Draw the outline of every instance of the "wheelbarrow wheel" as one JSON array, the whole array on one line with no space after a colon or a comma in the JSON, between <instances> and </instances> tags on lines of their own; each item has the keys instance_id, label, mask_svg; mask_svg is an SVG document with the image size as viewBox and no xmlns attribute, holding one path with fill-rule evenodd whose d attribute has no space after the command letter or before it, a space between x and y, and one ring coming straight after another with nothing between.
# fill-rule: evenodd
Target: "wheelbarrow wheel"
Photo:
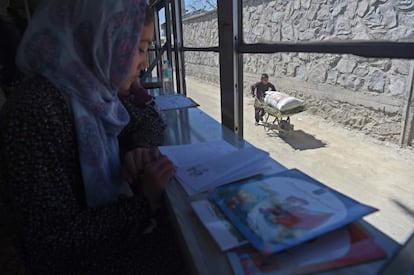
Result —
<instances>
[{"instance_id":1,"label":"wheelbarrow wheel","mask_svg":"<svg viewBox=\"0 0 414 275\"><path fill-rule=\"evenodd\" d=\"M293 130L293 126L294 125L290 124L290 120L288 119L286 120L280 120L279 122L279 126L281 130L286 131L291 131Z\"/></svg>"}]
</instances>

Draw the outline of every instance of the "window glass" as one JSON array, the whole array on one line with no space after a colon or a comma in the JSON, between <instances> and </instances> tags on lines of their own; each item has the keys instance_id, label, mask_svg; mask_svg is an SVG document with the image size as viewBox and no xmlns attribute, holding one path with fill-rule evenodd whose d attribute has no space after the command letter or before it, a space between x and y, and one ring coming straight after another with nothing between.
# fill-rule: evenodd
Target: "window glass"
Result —
<instances>
[{"instance_id":1,"label":"window glass","mask_svg":"<svg viewBox=\"0 0 414 275\"><path fill-rule=\"evenodd\" d=\"M406 217L406 209L410 204L414 193L400 190L408 190L414 173L411 169L414 155L412 149L405 150L398 147L404 124L410 128L410 118L405 120L405 114L411 113L407 117L413 117L414 108L407 106L410 90L410 81L413 77L412 72L412 60L386 59L371 59L348 55L278 53L280 54L244 54L244 120L243 137L252 144L270 153L272 158L286 167L300 169L330 187L340 191L352 198L378 208L387 213L387 219L393 219L394 223L384 223L384 216L372 215L366 218L370 223L395 240L402 243L412 233L413 223ZM272 106L270 117L265 114L262 121L255 125L254 98L250 95L252 85L260 81L262 73L267 73L276 90L304 101L305 111L282 115ZM407 224L406 228L394 226L396 224Z\"/></svg>"},{"instance_id":2,"label":"window glass","mask_svg":"<svg viewBox=\"0 0 414 275\"><path fill-rule=\"evenodd\" d=\"M348 1L336 0L330 1L308 0L303 1L298 0L290 1L278 0L274 1L266 0L249 0L243 2L243 34L245 43L290 42L335 40L375 40L398 41L414 42L414 1L371 1L367 0L357 1Z\"/></svg>"},{"instance_id":3,"label":"window glass","mask_svg":"<svg viewBox=\"0 0 414 275\"><path fill-rule=\"evenodd\" d=\"M158 12L159 23L158 27L160 32L160 39L161 45L165 45L164 44L166 41L166 21L165 8L161 8ZM171 43L173 43L173 39L171 39Z\"/></svg>"},{"instance_id":4,"label":"window glass","mask_svg":"<svg viewBox=\"0 0 414 275\"><path fill-rule=\"evenodd\" d=\"M184 55L185 59L186 83L187 96L191 98L200 104L200 108L218 121L221 121L220 96L219 59L218 53L210 52L185 52Z\"/></svg>"},{"instance_id":5,"label":"window glass","mask_svg":"<svg viewBox=\"0 0 414 275\"><path fill-rule=\"evenodd\" d=\"M213 0L185 0L182 9L183 42L185 47L207 47L218 46L218 31L217 8L217 1Z\"/></svg>"},{"instance_id":6,"label":"window glass","mask_svg":"<svg viewBox=\"0 0 414 275\"><path fill-rule=\"evenodd\" d=\"M413 60L366 58L350 55L301 53L278 53L276 54L243 54L244 66L244 94L250 98L251 85L259 81L263 73L269 74L269 81L274 84L277 90L305 100L308 111L321 117L342 125L347 128L356 130L382 141L386 140L398 144L401 135L404 116L404 111L407 106L407 100L411 88ZM252 114L247 114L251 124L253 121Z\"/></svg>"}]
</instances>

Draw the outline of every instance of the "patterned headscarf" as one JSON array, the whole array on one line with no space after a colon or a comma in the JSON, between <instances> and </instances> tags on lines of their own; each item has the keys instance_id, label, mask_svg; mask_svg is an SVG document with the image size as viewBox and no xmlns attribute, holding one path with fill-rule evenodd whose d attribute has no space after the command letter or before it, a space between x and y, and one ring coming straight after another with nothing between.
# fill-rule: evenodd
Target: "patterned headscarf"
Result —
<instances>
[{"instance_id":1,"label":"patterned headscarf","mask_svg":"<svg viewBox=\"0 0 414 275\"><path fill-rule=\"evenodd\" d=\"M144 23L146 4L146 0L45 0L37 8L18 50L17 63L21 70L30 73L40 74L52 82L69 100L76 127L81 167L88 205L93 208L115 200L122 194L131 196L132 194L128 184L121 179L118 139L117 136L129 120L129 115L116 96L121 83L126 77L132 64L133 56L136 52Z\"/></svg>"}]
</instances>

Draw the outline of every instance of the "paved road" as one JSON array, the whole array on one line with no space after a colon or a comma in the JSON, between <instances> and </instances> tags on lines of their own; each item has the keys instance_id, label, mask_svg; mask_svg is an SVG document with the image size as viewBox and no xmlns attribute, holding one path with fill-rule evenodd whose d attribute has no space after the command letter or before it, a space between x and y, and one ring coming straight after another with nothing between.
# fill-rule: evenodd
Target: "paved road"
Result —
<instances>
[{"instance_id":1,"label":"paved road","mask_svg":"<svg viewBox=\"0 0 414 275\"><path fill-rule=\"evenodd\" d=\"M333 188L361 202L378 208L379 211L364 218L399 243L403 243L414 229L414 148L402 149L395 145L382 143L358 132L347 130L341 126L332 124L306 112L292 116L291 121L294 126L294 132L282 138L275 132L265 130L263 126L255 126L253 116L253 99L246 96L244 107L244 138L252 144L269 152L272 158L289 168L297 168ZM220 87L199 82L195 79L187 77L187 95L199 103L201 109L217 120L221 122L219 88Z\"/></svg>"}]
</instances>

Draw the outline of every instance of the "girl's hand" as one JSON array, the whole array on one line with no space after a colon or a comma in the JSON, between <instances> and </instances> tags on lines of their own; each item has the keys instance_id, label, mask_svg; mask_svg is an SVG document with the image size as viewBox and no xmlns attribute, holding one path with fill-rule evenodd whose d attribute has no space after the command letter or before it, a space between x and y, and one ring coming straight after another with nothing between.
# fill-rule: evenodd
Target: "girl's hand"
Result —
<instances>
[{"instance_id":1,"label":"girl's hand","mask_svg":"<svg viewBox=\"0 0 414 275\"><path fill-rule=\"evenodd\" d=\"M174 176L176 169L175 165L165 156L160 156L157 160L153 160L145 166L142 181L142 189L144 194L149 201L153 210L159 209L161 202L162 194L165 189L173 176Z\"/></svg>"},{"instance_id":2,"label":"girl's hand","mask_svg":"<svg viewBox=\"0 0 414 275\"><path fill-rule=\"evenodd\" d=\"M160 154L158 148L137 148L130 151L125 154L124 161L122 167L122 173L125 179L130 183L135 182L144 171L144 167L149 163L153 161L158 159Z\"/></svg>"}]
</instances>

